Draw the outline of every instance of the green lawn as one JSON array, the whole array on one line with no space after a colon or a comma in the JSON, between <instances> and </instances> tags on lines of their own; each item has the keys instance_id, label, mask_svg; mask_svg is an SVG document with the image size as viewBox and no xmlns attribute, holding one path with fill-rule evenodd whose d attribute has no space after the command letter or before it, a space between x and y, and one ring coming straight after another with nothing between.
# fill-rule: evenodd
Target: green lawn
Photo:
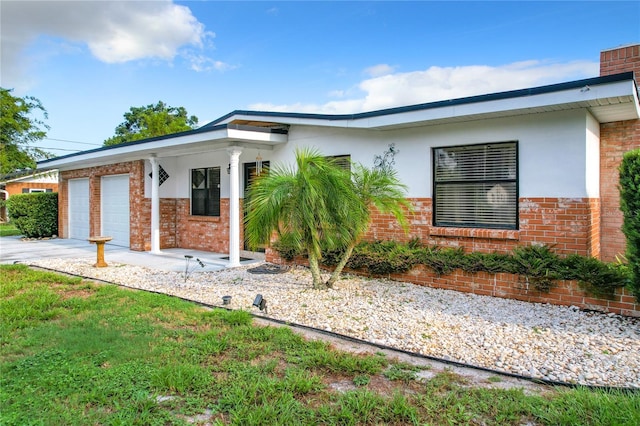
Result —
<instances>
[{"instance_id":1,"label":"green lawn","mask_svg":"<svg viewBox=\"0 0 640 426\"><path fill-rule=\"evenodd\" d=\"M23 265L0 266L0 425L187 425L192 420L214 424L255 425L459 424L510 425L640 425L640 394L559 389L540 395L527 395L521 390L492 390L476 387L450 372L443 373L426 382L415 380L415 367L387 360L383 355L358 356L333 350L324 342L306 341L286 328L251 326L251 315L242 311L211 310L167 296L123 289L28 269ZM353 384L352 390L341 392L332 389L331 383Z\"/></svg>"},{"instance_id":2,"label":"green lawn","mask_svg":"<svg viewBox=\"0 0 640 426\"><path fill-rule=\"evenodd\" d=\"M15 228L13 224L9 222L10 223L0 223L0 237L7 236L12 236L21 235L21 232Z\"/></svg>"}]
</instances>

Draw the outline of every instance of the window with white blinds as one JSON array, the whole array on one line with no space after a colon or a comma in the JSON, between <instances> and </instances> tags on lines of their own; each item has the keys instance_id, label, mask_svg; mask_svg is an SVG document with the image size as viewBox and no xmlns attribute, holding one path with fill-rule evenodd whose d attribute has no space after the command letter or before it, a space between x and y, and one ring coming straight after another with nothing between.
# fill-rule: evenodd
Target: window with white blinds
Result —
<instances>
[{"instance_id":1,"label":"window with white blinds","mask_svg":"<svg viewBox=\"0 0 640 426\"><path fill-rule=\"evenodd\" d=\"M518 155L516 142L438 148L434 149L434 226L440 226L509 229L517 229L518 213L518 200L517 171Z\"/></svg>"}]
</instances>

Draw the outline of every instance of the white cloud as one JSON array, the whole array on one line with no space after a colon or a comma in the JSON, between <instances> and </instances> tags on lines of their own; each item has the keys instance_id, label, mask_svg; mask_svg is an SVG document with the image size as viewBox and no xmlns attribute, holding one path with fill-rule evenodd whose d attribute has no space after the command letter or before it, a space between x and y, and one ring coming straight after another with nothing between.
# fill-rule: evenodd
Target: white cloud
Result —
<instances>
[{"instance_id":1,"label":"white cloud","mask_svg":"<svg viewBox=\"0 0 640 426\"><path fill-rule=\"evenodd\" d=\"M364 72L370 76L372 77L376 77L383 76L388 74L392 74L394 72L395 68L387 64L378 64L365 69Z\"/></svg>"},{"instance_id":2,"label":"white cloud","mask_svg":"<svg viewBox=\"0 0 640 426\"><path fill-rule=\"evenodd\" d=\"M69 42L86 47L95 58L106 63L120 63L144 59L155 59L171 61L187 49L202 49L208 39L215 37L214 33L206 31L204 25L197 20L188 7L174 4L169 0L143 1L2 1L2 50L3 80L15 80L24 75L25 66L29 65L24 50L40 37L47 36L59 41L59 52L62 52L62 45Z\"/></svg>"},{"instance_id":3,"label":"white cloud","mask_svg":"<svg viewBox=\"0 0 640 426\"><path fill-rule=\"evenodd\" d=\"M501 66L490 66L482 65L455 67L441 67L433 66L425 70L384 75L363 80L358 85L361 94L350 99L326 102L322 104L304 104L300 103L279 105L264 103L249 105L253 109L289 112L297 112L335 114L354 113L458 98L526 88L591 77L598 75L599 66L598 62L580 61L561 63L534 60L523 62L518 62ZM329 93L342 93L339 89Z\"/></svg>"},{"instance_id":4,"label":"white cloud","mask_svg":"<svg viewBox=\"0 0 640 426\"><path fill-rule=\"evenodd\" d=\"M220 61L215 60L204 55L185 54L185 58L189 61L190 65L190 69L197 72L212 71L219 71L221 72L231 70L236 68L236 66Z\"/></svg>"}]
</instances>

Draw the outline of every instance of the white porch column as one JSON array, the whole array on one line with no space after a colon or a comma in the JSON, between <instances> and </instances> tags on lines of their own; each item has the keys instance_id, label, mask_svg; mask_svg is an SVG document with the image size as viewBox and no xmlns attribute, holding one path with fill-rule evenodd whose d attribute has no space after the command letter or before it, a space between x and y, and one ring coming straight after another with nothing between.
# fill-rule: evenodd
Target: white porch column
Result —
<instances>
[{"instance_id":1,"label":"white porch column","mask_svg":"<svg viewBox=\"0 0 640 426\"><path fill-rule=\"evenodd\" d=\"M160 254L160 208L159 187L159 165L157 157L153 154L149 159L151 164L152 172L151 199L151 254Z\"/></svg>"},{"instance_id":2,"label":"white porch column","mask_svg":"<svg viewBox=\"0 0 640 426\"><path fill-rule=\"evenodd\" d=\"M239 197L239 179L240 177L238 164L242 149L238 147L233 147L228 149L230 157L230 195L229 202L230 206L229 233L229 260L228 267L235 267L240 266L240 220Z\"/></svg>"}]
</instances>

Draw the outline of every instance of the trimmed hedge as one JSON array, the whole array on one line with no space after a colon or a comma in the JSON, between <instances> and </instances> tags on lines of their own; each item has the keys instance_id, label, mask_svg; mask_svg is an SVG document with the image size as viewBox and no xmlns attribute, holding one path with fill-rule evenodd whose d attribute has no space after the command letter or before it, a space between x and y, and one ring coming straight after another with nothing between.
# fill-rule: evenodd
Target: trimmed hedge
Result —
<instances>
[{"instance_id":1,"label":"trimmed hedge","mask_svg":"<svg viewBox=\"0 0 640 426\"><path fill-rule=\"evenodd\" d=\"M640 149L636 149L628 152L624 155L619 169L620 175L620 201L624 219L623 223L622 230L626 237L626 256L630 266L633 276L632 284L629 287L638 300L640 300Z\"/></svg>"},{"instance_id":2,"label":"trimmed hedge","mask_svg":"<svg viewBox=\"0 0 640 426\"><path fill-rule=\"evenodd\" d=\"M482 272L494 273L505 272L519 275L527 280L536 290L546 292L555 286L557 280L575 280L588 293L601 297L612 297L617 287L631 287L631 269L624 264L603 262L594 258L577 255L559 256L548 246L528 246L518 247L511 254L473 252L467 254L460 248L444 248L436 246L422 246L416 239L406 244L389 241L362 242L355 249L346 266L351 269L365 271L373 275L385 275L407 272L420 263L440 275L446 275L458 269L471 273ZM335 266L340 258L340 252L325 252L321 261L324 266ZM286 244L282 242L275 247L283 258L290 260L294 257L286 250Z\"/></svg>"},{"instance_id":3,"label":"trimmed hedge","mask_svg":"<svg viewBox=\"0 0 640 426\"><path fill-rule=\"evenodd\" d=\"M58 230L58 193L31 193L29 194L20 194L12 196L7 200L7 208L9 216L17 229L26 237L31 238L50 237L57 234Z\"/></svg>"}]
</instances>

